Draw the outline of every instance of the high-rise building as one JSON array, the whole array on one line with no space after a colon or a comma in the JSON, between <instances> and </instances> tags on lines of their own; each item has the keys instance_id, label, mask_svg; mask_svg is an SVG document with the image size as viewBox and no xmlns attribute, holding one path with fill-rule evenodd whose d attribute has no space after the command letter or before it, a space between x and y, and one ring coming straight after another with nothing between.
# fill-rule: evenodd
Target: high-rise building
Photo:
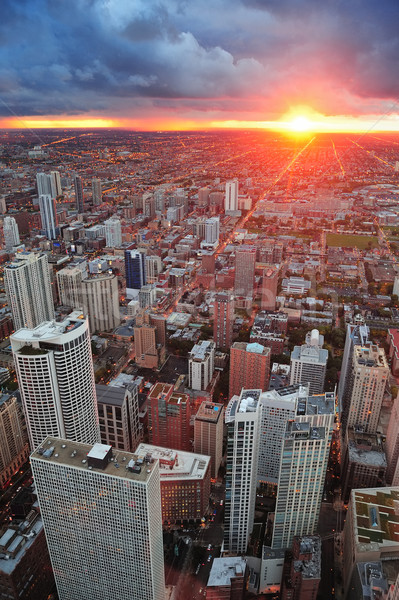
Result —
<instances>
[{"instance_id":1,"label":"high-rise building","mask_svg":"<svg viewBox=\"0 0 399 600\"><path fill-rule=\"evenodd\" d=\"M206 455L211 457L211 473L213 478L217 478L220 465L222 460L223 442L223 404L218 404L208 401L203 401L195 417L194 426L194 452Z\"/></svg>"},{"instance_id":2,"label":"high-rise building","mask_svg":"<svg viewBox=\"0 0 399 600\"><path fill-rule=\"evenodd\" d=\"M79 266L69 266L62 269L56 273L56 278L58 289L60 304L70 307L74 310L83 309L82 281L86 274Z\"/></svg>"},{"instance_id":3,"label":"high-rise building","mask_svg":"<svg viewBox=\"0 0 399 600\"><path fill-rule=\"evenodd\" d=\"M51 194L55 199L58 196L62 195L62 188L60 175L58 171L52 171L50 172L51 184Z\"/></svg>"},{"instance_id":4,"label":"high-rise building","mask_svg":"<svg viewBox=\"0 0 399 600\"><path fill-rule=\"evenodd\" d=\"M329 393L324 395L309 397L305 403L298 403L295 419L287 422L282 444L272 543L272 548L290 548L294 536L312 535L316 532L319 516L330 448L335 415L335 393Z\"/></svg>"},{"instance_id":5,"label":"high-rise building","mask_svg":"<svg viewBox=\"0 0 399 600\"><path fill-rule=\"evenodd\" d=\"M88 322L82 315L77 312L71 314L62 322L45 322L33 329L21 329L11 336L11 344L27 425L30 444L33 450L49 435L67 438L71 440L94 443L99 440L98 417L96 403L94 376Z\"/></svg>"},{"instance_id":6,"label":"high-rise building","mask_svg":"<svg viewBox=\"0 0 399 600\"><path fill-rule=\"evenodd\" d=\"M80 214L84 213L84 201L83 186L81 177L75 173L74 178L74 186L75 194L76 208L78 213Z\"/></svg>"},{"instance_id":7,"label":"high-rise building","mask_svg":"<svg viewBox=\"0 0 399 600\"><path fill-rule=\"evenodd\" d=\"M143 325L135 327L134 328L135 360L138 365L144 368L158 368L161 356L161 349L159 349L156 339L156 327L144 323Z\"/></svg>"},{"instance_id":8,"label":"high-rise building","mask_svg":"<svg viewBox=\"0 0 399 600\"><path fill-rule=\"evenodd\" d=\"M92 181L92 195L93 205L96 206L100 205L102 202L102 187L101 180L97 178L93 178Z\"/></svg>"},{"instance_id":9,"label":"high-rise building","mask_svg":"<svg viewBox=\"0 0 399 600\"><path fill-rule=\"evenodd\" d=\"M117 276L110 274L101 274L92 276L82 280L82 288L83 310L86 315L88 315L91 332L112 330L120 324L119 297Z\"/></svg>"},{"instance_id":10,"label":"high-rise building","mask_svg":"<svg viewBox=\"0 0 399 600\"><path fill-rule=\"evenodd\" d=\"M198 206L204 208L208 206L209 204L209 197L211 190L207 187L203 187L198 190Z\"/></svg>"},{"instance_id":11,"label":"high-rise building","mask_svg":"<svg viewBox=\"0 0 399 600\"><path fill-rule=\"evenodd\" d=\"M139 301L140 308L144 308L152 306L155 302L156 298L156 288L152 285L144 285L139 291L138 297Z\"/></svg>"},{"instance_id":12,"label":"high-rise building","mask_svg":"<svg viewBox=\"0 0 399 600\"><path fill-rule=\"evenodd\" d=\"M194 390L206 390L213 377L214 365L215 343L212 341L206 341L204 340L199 343L194 345L188 356L189 368L189 387Z\"/></svg>"},{"instance_id":13,"label":"high-rise building","mask_svg":"<svg viewBox=\"0 0 399 600\"><path fill-rule=\"evenodd\" d=\"M261 309L263 310L274 311L276 307L276 299L278 283L278 269L267 268L263 272L262 284L261 293Z\"/></svg>"},{"instance_id":14,"label":"high-rise building","mask_svg":"<svg viewBox=\"0 0 399 600\"><path fill-rule=\"evenodd\" d=\"M226 182L225 193L225 211L226 213L238 211L238 179L233 179L233 180Z\"/></svg>"},{"instance_id":15,"label":"high-rise building","mask_svg":"<svg viewBox=\"0 0 399 600\"><path fill-rule=\"evenodd\" d=\"M148 405L149 433L149 439L151 444L177 450L191 451L190 434L190 424L191 412L190 399L188 395L178 392L173 392L173 385L159 382L154 384L149 393L147 401Z\"/></svg>"},{"instance_id":16,"label":"high-rise building","mask_svg":"<svg viewBox=\"0 0 399 600\"><path fill-rule=\"evenodd\" d=\"M366 325L347 324L345 343L338 387L338 399L340 416L342 417L343 407L347 400L349 385L349 374L351 373L353 353L353 349L355 345L365 346L369 340L369 327Z\"/></svg>"},{"instance_id":17,"label":"high-rise building","mask_svg":"<svg viewBox=\"0 0 399 600\"><path fill-rule=\"evenodd\" d=\"M257 480L257 469L252 467L258 463L259 439L259 432L261 417L260 390L242 390L240 397L234 396L228 404L225 415L225 421L227 425L227 443L226 486L224 530L223 552L242 554L246 553L248 542L253 529Z\"/></svg>"},{"instance_id":18,"label":"high-rise building","mask_svg":"<svg viewBox=\"0 0 399 600\"><path fill-rule=\"evenodd\" d=\"M328 356L328 350L322 348L324 342L324 338L317 329L314 329L307 334L305 344L301 346L295 346L291 354L290 385L298 383L306 385L309 384L309 390L311 394L323 393L324 389L325 378Z\"/></svg>"},{"instance_id":19,"label":"high-rise building","mask_svg":"<svg viewBox=\"0 0 399 600\"><path fill-rule=\"evenodd\" d=\"M238 600L245 597L248 588L249 570L246 559L242 557L228 556L214 559L206 586L206 596L207 600Z\"/></svg>"},{"instance_id":20,"label":"high-rise building","mask_svg":"<svg viewBox=\"0 0 399 600\"><path fill-rule=\"evenodd\" d=\"M18 226L15 218L10 216L5 216L3 223L3 229L5 248L6 251L11 251L12 249L20 244L20 239Z\"/></svg>"},{"instance_id":21,"label":"high-rise building","mask_svg":"<svg viewBox=\"0 0 399 600\"><path fill-rule=\"evenodd\" d=\"M166 347L166 318L162 315L149 313L149 324L155 327L156 331L155 336L157 345L161 345L162 347Z\"/></svg>"},{"instance_id":22,"label":"high-rise building","mask_svg":"<svg viewBox=\"0 0 399 600\"><path fill-rule=\"evenodd\" d=\"M42 322L54 319L54 309L47 255L35 253L21 252L15 256L13 262L4 268L5 285L9 305L12 311L14 326L17 331L22 327L34 328Z\"/></svg>"},{"instance_id":23,"label":"high-rise building","mask_svg":"<svg viewBox=\"0 0 399 600\"><path fill-rule=\"evenodd\" d=\"M121 223L120 219L116 218L112 218L104 221L106 241L106 246L110 248L120 247L122 244L122 236Z\"/></svg>"},{"instance_id":24,"label":"high-rise building","mask_svg":"<svg viewBox=\"0 0 399 600\"><path fill-rule=\"evenodd\" d=\"M342 419L343 426L353 427L367 433L376 433L379 419L382 402L389 375L389 368L384 350L373 344L366 346L354 346L351 371L349 375L347 401L344 405Z\"/></svg>"},{"instance_id":25,"label":"high-rise building","mask_svg":"<svg viewBox=\"0 0 399 600\"><path fill-rule=\"evenodd\" d=\"M51 195L47 194L43 194L39 196L39 203L41 220L42 224L42 228L45 232L46 237L52 240L57 238L57 216L56 212L55 199Z\"/></svg>"},{"instance_id":26,"label":"high-rise building","mask_svg":"<svg viewBox=\"0 0 399 600\"><path fill-rule=\"evenodd\" d=\"M264 392L268 387L270 372L270 349L256 343L236 342L231 346L230 363L229 388L229 397L240 394L242 389L260 389Z\"/></svg>"},{"instance_id":27,"label":"high-rise building","mask_svg":"<svg viewBox=\"0 0 399 600\"><path fill-rule=\"evenodd\" d=\"M385 476L387 463L385 454L380 436L374 434L362 433L349 427L346 432L345 449L345 454L343 458L341 472L342 498L345 503L349 502L350 493L352 489L380 487L385 484Z\"/></svg>"},{"instance_id":28,"label":"high-rise building","mask_svg":"<svg viewBox=\"0 0 399 600\"><path fill-rule=\"evenodd\" d=\"M205 220L205 243L212 245L219 241L220 222L219 217L212 217Z\"/></svg>"},{"instance_id":29,"label":"high-rise building","mask_svg":"<svg viewBox=\"0 0 399 600\"><path fill-rule=\"evenodd\" d=\"M145 281L149 284L157 283L160 272L161 273L163 265L162 261L160 257L156 255L145 255L144 267L145 275Z\"/></svg>"},{"instance_id":30,"label":"high-rise building","mask_svg":"<svg viewBox=\"0 0 399 600\"><path fill-rule=\"evenodd\" d=\"M21 466L27 461L29 454L29 448L25 420L20 403L17 399L15 395L5 394L0 394L0 489L4 486Z\"/></svg>"},{"instance_id":31,"label":"high-rise building","mask_svg":"<svg viewBox=\"0 0 399 600\"><path fill-rule=\"evenodd\" d=\"M230 294L219 293L215 295L214 306L213 338L218 348L229 348L232 342L234 319L234 297Z\"/></svg>"},{"instance_id":32,"label":"high-rise building","mask_svg":"<svg viewBox=\"0 0 399 600\"><path fill-rule=\"evenodd\" d=\"M280 596L281 600L315 600L317 597L321 576L322 544L320 536L293 536L292 553L287 562L284 570L286 573L282 580L281 592Z\"/></svg>"},{"instance_id":33,"label":"high-rise building","mask_svg":"<svg viewBox=\"0 0 399 600\"><path fill-rule=\"evenodd\" d=\"M387 464L386 480L388 484L395 486L399 486L399 394L397 394L392 407L386 437L386 444L385 444Z\"/></svg>"},{"instance_id":34,"label":"high-rise building","mask_svg":"<svg viewBox=\"0 0 399 600\"><path fill-rule=\"evenodd\" d=\"M36 177L38 196L43 195L50 195L54 200L58 196L62 194L61 179L58 171L52 171L49 173L37 173Z\"/></svg>"},{"instance_id":35,"label":"high-rise building","mask_svg":"<svg viewBox=\"0 0 399 600\"><path fill-rule=\"evenodd\" d=\"M248 246L240 246L242 247L237 247L235 255L235 268L234 291L235 296L246 297L252 297L254 290L255 263L256 257L256 248Z\"/></svg>"},{"instance_id":36,"label":"high-rise building","mask_svg":"<svg viewBox=\"0 0 399 600\"><path fill-rule=\"evenodd\" d=\"M112 385L96 385L97 406L98 408L101 442L104 444L112 445L115 449L125 450L130 452L136 449L141 437L139 418L138 387L135 383L126 386Z\"/></svg>"},{"instance_id":37,"label":"high-rise building","mask_svg":"<svg viewBox=\"0 0 399 600\"><path fill-rule=\"evenodd\" d=\"M48 437L31 456L31 464L35 482L50 555L60 600L150 600L164 600L165 596L159 466L158 461L147 463L134 454L118 451L113 456L112 447L100 444L89 445Z\"/></svg>"},{"instance_id":38,"label":"high-rise building","mask_svg":"<svg viewBox=\"0 0 399 600\"><path fill-rule=\"evenodd\" d=\"M135 298L142 286L146 284L145 267L145 254L137 250L125 250L125 264L126 286L126 292L127 298Z\"/></svg>"}]
</instances>

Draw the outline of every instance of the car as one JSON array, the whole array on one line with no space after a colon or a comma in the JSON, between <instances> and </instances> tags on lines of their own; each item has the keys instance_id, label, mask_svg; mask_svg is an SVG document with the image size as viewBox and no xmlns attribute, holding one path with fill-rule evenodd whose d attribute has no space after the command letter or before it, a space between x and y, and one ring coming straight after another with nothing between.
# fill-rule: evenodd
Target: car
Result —
<instances>
[{"instance_id":1,"label":"car","mask_svg":"<svg viewBox=\"0 0 399 600\"><path fill-rule=\"evenodd\" d=\"M207 550L209 550L207 551L211 550L212 546L211 544L208 544Z\"/></svg>"},{"instance_id":2,"label":"car","mask_svg":"<svg viewBox=\"0 0 399 600\"><path fill-rule=\"evenodd\" d=\"M207 559L207 562L210 562L212 558L212 555L210 554Z\"/></svg>"}]
</instances>

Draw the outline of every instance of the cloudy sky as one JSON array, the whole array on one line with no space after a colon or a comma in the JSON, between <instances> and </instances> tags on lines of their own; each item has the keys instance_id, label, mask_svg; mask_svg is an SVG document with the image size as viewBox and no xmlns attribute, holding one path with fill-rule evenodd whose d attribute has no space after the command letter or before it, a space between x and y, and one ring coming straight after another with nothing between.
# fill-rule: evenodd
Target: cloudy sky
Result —
<instances>
[{"instance_id":1,"label":"cloudy sky","mask_svg":"<svg viewBox=\"0 0 399 600\"><path fill-rule=\"evenodd\" d=\"M399 112L399 0L191 0L1 0L0 124L53 121L96 119L111 123L141 128L204 126L213 124L284 120L290 114L324 115L338 119L353 117L372 120L383 114L384 123L394 123Z\"/></svg>"}]
</instances>

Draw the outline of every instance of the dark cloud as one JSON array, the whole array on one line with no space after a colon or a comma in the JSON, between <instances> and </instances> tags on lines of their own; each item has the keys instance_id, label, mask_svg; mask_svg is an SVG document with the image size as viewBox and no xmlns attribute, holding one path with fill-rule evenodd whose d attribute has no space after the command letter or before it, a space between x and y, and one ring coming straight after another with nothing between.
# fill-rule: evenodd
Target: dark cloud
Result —
<instances>
[{"instance_id":1,"label":"dark cloud","mask_svg":"<svg viewBox=\"0 0 399 600\"><path fill-rule=\"evenodd\" d=\"M237 112L267 116L272 113L282 113L294 103L310 104L316 109L326 113L360 112L399 95L399 79L395 76L399 57L399 2L366 0L210 0L196 3L185 0L137 0L133 2L109 0L3 0L0 28L0 95L7 107L0 105L1 114L36 115L93 113L96 109L111 116L117 106L119 115L127 114L142 101L147 109L161 104L169 110L180 107L185 110L219 113Z\"/></svg>"}]
</instances>

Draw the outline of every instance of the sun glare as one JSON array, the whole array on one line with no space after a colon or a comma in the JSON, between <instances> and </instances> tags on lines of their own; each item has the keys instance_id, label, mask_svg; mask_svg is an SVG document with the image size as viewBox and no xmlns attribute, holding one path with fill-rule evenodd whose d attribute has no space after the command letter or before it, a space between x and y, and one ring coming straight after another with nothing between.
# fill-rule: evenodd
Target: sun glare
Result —
<instances>
[{"instance_id":1,"label":"sun glare","mask_svg":"<svg viewBox=\"0 0 399 600\"><path fill-rule=\"evenodd\" d=\"M292 120L289 125L290 125L291 130L295 132L305 132L309 131L312 127L312 123L311 122L307 117L303 116L298 116Z\"/></svg>"}]
</instances>

